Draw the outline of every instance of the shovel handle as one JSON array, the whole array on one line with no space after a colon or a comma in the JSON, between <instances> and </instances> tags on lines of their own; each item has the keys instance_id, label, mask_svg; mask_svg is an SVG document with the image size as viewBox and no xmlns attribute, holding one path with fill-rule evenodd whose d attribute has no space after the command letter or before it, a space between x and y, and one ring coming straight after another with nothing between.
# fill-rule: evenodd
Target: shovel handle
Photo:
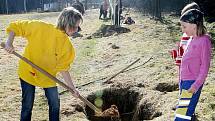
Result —
<instances>
[{"instance_id":1,"label":"shovel handle","mask_svg":"<svg viewBox=\"0 0 215 121\"><path fill-rule=\"evenodd\" d=\"M48 72L36 65L32 62L26 58L17 53L18 52L13 51L12 54L13 54L30 65L34 68L48 77L60 85L68 90L73 94L74 94L74 91L68 86L64 83L62 82L58 79L52 75L48 73ZM85 98L83 96L79 95L78 98L91 108L93 110L97 113L100 114L101 112L100 110ZM1 47L5 48L5 43L1 43Z\"/></svg>"}]
</instances>

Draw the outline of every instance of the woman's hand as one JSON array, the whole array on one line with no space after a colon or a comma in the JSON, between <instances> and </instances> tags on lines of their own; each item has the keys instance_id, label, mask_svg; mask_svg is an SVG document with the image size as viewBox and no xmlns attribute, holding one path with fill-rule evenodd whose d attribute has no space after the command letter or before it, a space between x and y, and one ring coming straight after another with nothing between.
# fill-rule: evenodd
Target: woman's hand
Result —
<instances>
[{"instance_id":1,"label":"woman's hand","mask_svg":"<svg viewBox=\"0 0 215 121\"><path fill-rule=\"evenodd\" d=\"M7 52L11 54L12 53L15 51L13 46L11 42L9 41L8 40L5 44L5 48L4 48Z\"/></svg>"},{"instance_id":2,"label":"woman's hand","mask_svg":"<svg viewBox=\"0 0 215 121\"><path fill-rule=\"evenodd\" d=\"M5 50L9 53L13 53L14 51L13 43L15 35L16 34L12 31L10 32L9 33L9 34L7 42L5 44Z\"/></svg>"},{"instance_id":3,"label":"woman's hand","mask_svg":"<svg viewBox=\"0 0 215 121\"><path fill-rule=\"evenodd\" d=\"M79 91L75 89L73 89L74 93L73 94L74 97L78 98L80 95Z\"/></svg>"},{"instance_id":4,"label":"woman's hand","mask_svg":"<svg viewBox=\"0 0 215 121\"><path fill-rule=\"evenodd\" d=\"M73 79L68 71L63 71L59 72L61 73L63 77L67 84L72 90L74 92L73 95L73 97L74 95L77 99L80 95L78 91L74 85L73 83Z\"/></svg>"}]
</instances>

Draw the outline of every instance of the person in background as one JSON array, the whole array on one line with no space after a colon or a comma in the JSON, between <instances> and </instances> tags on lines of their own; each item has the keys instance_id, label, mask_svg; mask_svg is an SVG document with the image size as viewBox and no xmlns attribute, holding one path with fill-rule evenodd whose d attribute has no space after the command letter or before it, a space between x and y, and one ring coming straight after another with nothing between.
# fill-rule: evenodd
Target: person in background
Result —
<instances>
[{"instance_id":1,"label":"person in background","mask_svg":"<svg viewBox=\"0 0 215 121\"><path fill-rule=\"evenodd\" d=\"M200 10L196 9L190 9L181 15L180 20L182 32L186 34L188 37L192 36L192 40L187 44L187 47L182 57L180 68L180 72L179 93L179 99L178 104L176 108L175 115L175 121L191 121L197 104L201 93L202 88L208 74L209 69L210 65L211 55L211 38L207 33L206 29L203 23L204 18L203 14Z\"/></svg>"},{"instance_id":2,"label":"person in background","mask_svg":"<svg viewBox=\"0 0 215 121\"><path fill-rule=\"evenodd\" d=\"M78 0L77 0L72 4L72 8L73 7L79 11L82 15L82 17L85 13L85 9L83 4ZM77 32L80 32L81 30L80 26L79 25Z\"/></svg>"},{"instance_id":3,"label":"person in background","mask_svg":"<svg viewBox=\"0 0 215 121\"><path fill-rule=\"evenodd\" d=\"M100 6L99 13L100 11L99 18L100 19L102 19L102 16L104 16L103 5L102 3Z\"/></svg>"},{"instance_id":4,"label":"person in background","mask_svg":"<svg viewBox=\"0 0 215 121\"><path fill-rule=\"evenodd\" d=\"M126 17L123 23L125 24L132 25L130 24L135 24L135 21L129 16L127 17Z\"/></svg>"},{"instance_id":5,"label":"person in background","mask_svg":"<svg viewBox=\"0 0 215 121\"><path fill-rule=\"evenodd\" d=\"M85 8L83 4L84 3L82 3L78 0L77 0L72 4L72 8L73 7L79 11L83 16L85 12Z\"/></svg>"},{"instance_id":6,"label":"person in background","mask_svg":"<svg viewBox=\"0 0 215 121\"><path fill-rule=\"evenodd\" d=\"M15 37L20 36L26 39L28 44L25 48L23 56L28 59L32 62L48 72L54 76L59 72L63 77L68 86L75 92L74 96L78 97L79 93L76 89L73 83L73 80L68 70L75 57L75 51L73 46L69 38L74 32L76 32L79 26L82 21L82 17L81 13L72 7L68 7L63 9L58 18L56 26L42 21L36 20L26 20L16 21L11 23L6 30L9 35L8 39L5 44L5 50L11 54L14 50L13 42ZM18 75L20 79L21 86L22 92L22 96L21 121L30 121L31 119L33 104L34 104L35 90L36 87L40 87L44 89L48 102L49 108L49 121L59 121L60 99L59 101L58 90L55 82L35 69L33 67L21 60L20 60L19 64Z\"/></svg>"},{"instance_id":7,"label":"person in background","mask_svg":"<svg viewBox=\"0 0 215 121\"><path fill-rule=\"evenodd\" d=\"M100 6L100 12L99 19L102 19L101 17L102 17L103 14L103 20L104 19L108 18L107 17L107 16L109 5L107 0L104 0L102 4Z\"/></svg>"}]
</instances>

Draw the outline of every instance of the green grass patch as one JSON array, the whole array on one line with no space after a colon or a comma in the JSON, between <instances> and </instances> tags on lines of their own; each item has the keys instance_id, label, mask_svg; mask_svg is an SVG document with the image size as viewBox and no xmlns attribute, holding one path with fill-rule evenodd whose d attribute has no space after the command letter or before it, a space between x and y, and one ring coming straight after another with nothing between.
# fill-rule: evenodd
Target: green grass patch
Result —
<instances>
[{"instance_id":1,"label":"green grass patch","mask_svg":"<svg viewBox=\"0 0 215 121\"><path fill-rule=\"evenodd\" d=\"M74 67L74 71L72 71L76 74L74 75L80 75L84 73L88 70L89 66L88 68L89 65L85 64L86 63L90 61L90 60L96 56L97 48L96 50L97 39L91 39L84 41L78 44L80 44L80 45L78 49L77 48L76 61L76 67Z\"/></svg>"},{"instance_id":2,"label":"green grass patch","mask_svg":"<svg viewBox=\"0 0 215 121\"><path fill-rule=\"evenodd\" d=\"M94 57L96 55L95 51L96 53L96 48L95 48L97 41L96 43L96 39L91 39L89 40L84 42L82 47L84 48L78 48L80 49L80 53L78 54L80 54L78 58L79 62L81 59L82 61L85 60L89 60L87 59Z\"/></svg>"},{"instance_id":3,"label":"green grass patch","mask_svg":"<svg viewBox=\"0 0 215 121\"><path fill-rule=\"evenodd\" d=\"M95 48L97 41L96 43L96 39L90 39L85 41L84 41L81 43L79 44L82 45L78 48L77 53L77 58L76 58L78 62L81 62L86 61L95 56L96 54L96 48Z\"/></svg>"}]
</instances>

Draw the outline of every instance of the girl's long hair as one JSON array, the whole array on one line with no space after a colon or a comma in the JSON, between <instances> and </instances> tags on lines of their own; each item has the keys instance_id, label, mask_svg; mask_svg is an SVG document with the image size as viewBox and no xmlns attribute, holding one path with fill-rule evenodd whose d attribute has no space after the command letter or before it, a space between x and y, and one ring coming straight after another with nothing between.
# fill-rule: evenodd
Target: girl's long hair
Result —
<instances>
[{"instance_id":1,"label":"girl's long hair","mask_svg":"<svg viewBox=\"0 0 215 121\"><path fill-rule=\"evenodd\" d=\"M197 36L201 36L207 33L207 30L203 23L204 22L199 22L195 25L197 25Z\"/></svg>"}]
</instances>

